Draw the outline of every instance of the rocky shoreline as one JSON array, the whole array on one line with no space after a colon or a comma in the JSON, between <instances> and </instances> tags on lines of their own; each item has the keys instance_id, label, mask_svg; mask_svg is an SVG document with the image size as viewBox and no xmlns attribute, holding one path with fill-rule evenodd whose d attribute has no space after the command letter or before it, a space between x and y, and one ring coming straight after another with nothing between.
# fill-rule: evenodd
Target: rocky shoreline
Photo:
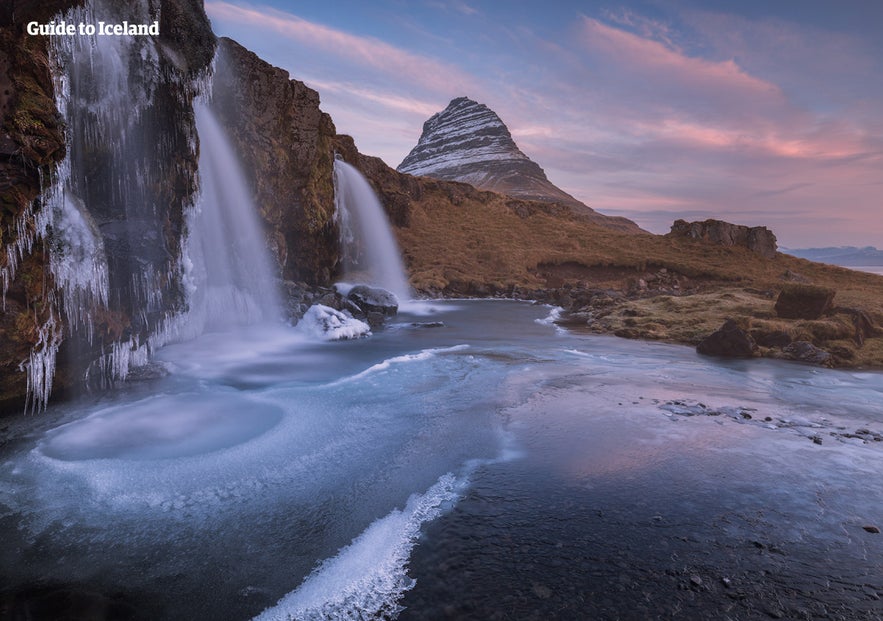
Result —
<instances>
[{"instance_id":1,"label":"rocky shoreline","mask_svg":"<svg viewBox=\"0 0 883 621\"><path fill-rule=\"evenodd\" d=\"M556 288L535 289L454 283L442 290L428 290L420 293L429 299L494 298L530 301L561 307L555 323L568 329L635 339L658 341L694 346L702 354L721 357L782 359L832 368L883 369L883 359L875 359L883 331L865 310L833 305L834 292L806 285L797 289L786 285L778 292L772 289L762 290L732 284L712 285L665 268L626 279L621 288L566 284ZM720 306L710 318L668 309L654 314L653 307L670 306L673 301L688 301L694 299L705 307ZM827 302L819 307L815 298L821 290Z\"/></svg>"}]
</instances>

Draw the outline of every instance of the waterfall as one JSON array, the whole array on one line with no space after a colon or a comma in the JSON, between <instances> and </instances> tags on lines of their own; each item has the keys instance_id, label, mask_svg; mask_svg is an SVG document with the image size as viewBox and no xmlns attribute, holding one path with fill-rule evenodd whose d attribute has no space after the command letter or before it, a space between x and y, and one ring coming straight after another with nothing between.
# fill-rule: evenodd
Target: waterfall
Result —
<instances>
[{"instance_id":1,"label":"waterfall","mask_svg":"<svg viewBox=\"0 0 883 621\"><path fill-rule=\"evenodd\" d=\"M185 251L189 262L186 283L189 295L191 321L196 322L199 331L275 320L281 316L281 306L275 282L275 276L265 237L258 221L257 210L235 153L223 129L206 103L200 102L195 105L196 121L200 144L199 166L200 194L196 209L189 219L189 240Z\"/></svg>"},{"instance_id":2,"label":"waterfall","mask_svg":"<svg viewBox=\"0 0 883 621\"><path fill-rule=\"evenodd\" d=\"M52 37L50 52L57 108L65 120L67 155L47 179L42 196L16 224L20 236L7 250L8 260L0 275L4 297L19 261L42 236L50 246L47 267L55 287L46 294L52 306L28 360L20 366L27 376L29 408L40 409L48 402L61 348L88 385L105 385L126 377L130 368L147 363L152 352L170 342L192 339L203 332L275 319L280 315L272 265L247 186L233 151L206 103L193 103L210 91L211 68L191 73L179 69L180 58L150 37ZM135 0L124 7L101 0L90 0L61 16L68 23L96 23L100 20L148 23L157 18L160 5L153 0Z\"/></svg>"},{"instance_id":3,"label":"waterfall","mask_svg":"<svg viewBox=\"0 0 883 621\"><path fill-rule=\"evenodd\" d=\"M376 195L365 177L354 167L339 159L335 159L334 166L335 200L335 214L340 228L345 280L381 287L392 292L402 301L409 300L412 296L403 262L388 219Z\"/></svg>"}]
</instances>

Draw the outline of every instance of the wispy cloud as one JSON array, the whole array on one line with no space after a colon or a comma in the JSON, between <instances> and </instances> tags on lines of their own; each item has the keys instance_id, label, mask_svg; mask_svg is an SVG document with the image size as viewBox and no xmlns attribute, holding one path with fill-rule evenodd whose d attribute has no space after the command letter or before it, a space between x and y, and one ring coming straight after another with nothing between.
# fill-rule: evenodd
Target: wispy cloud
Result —
<instances>
[{"instance_id":1,"label":"wispy cloud","mask_svg":"<svg viewBox=\"0 0 883 621\"><path fill-rule=\"evenodd\" d=\"M427 118L438 111L439 103L420 100L412 97L400 96L384 91L373 89L349 82L341 82L311 78L305 78L311 87L321 92L328 93L345 93L359 98L363 101L368 101L380 104L385 108L417 116L421 118Z\"/></svg>"},{"instance_id":2,"label":"wispy cloud","mask_svg":"<svg viewBox=\"0 0 883 621\"><path fill-rule=\"evenodd\" d=\"M426 5L432 8L444 10L452 10L468 16L475 15L481 12L478 9L462 0L444 1L433 1L431 0L426 2Z\"/></svg>"},{"instance_id":3,"label":"wispy cloud","mask_svg":"<svg viewBox=\"0 0 883 621\"><path fill-rule=\"evenodd\" d=\"M297 16L268 7L246 7L219 0L210 0L205 3L206 10L211 19L224 21L241 26L246 25L289 38L313 49L345 59L349 63L374 70L432 91L446 93L452 88L463 90L475 85L475 80L471 76L444 62L418 54L409 52L375 38L357 35L306 20Z\"/></svg>"},{"instance_id":4,"label":"wispy cloud","mask_svg":"<svg viewBox=\"0 0 883 621\"><path fill-rule=\"evenodd\" d=\"M522 150L540 164L554 183L599 210L625 210L650 229L665 231L675 217L723 217L746 224L770 224L784 243L807 245L838 231L842 242L883 235L879 173L883 166L883 93L883 54L874 54L880 46L847 33L775 18L749 18L729 13L656 6L652 14L643 14L628 0L619 9L569 15L570 23L512 19L535 10L503 11L488 4L433 1L387 4L388 11L403 23L395 44L363 34L388 29L388 21L368 29L346 18L320 23L263 6L245 5L235 0L208 0L208 14L230 34L248 37L247 46L268 49L272 60L318 89L338 128L354 135L361 149L396 165L416 142L424 119L443 108L451 97L465 94L486 103L504 119Z\"/></svg>"},{"instance_id":5,"label":"wispy cloud","mask_svg":"<svg viewBox=\"0 0 883 621\"><path fill-rule=\"evenodd\" d=\"M642 38L657 41L674 51L681 52L681 45L675 42L678 35L677 31L669 24L660 20L648 18L621 6L618 10L602 9L602 15L607 21L621 25L637 32Z\"/></svg>"}]
</instances>

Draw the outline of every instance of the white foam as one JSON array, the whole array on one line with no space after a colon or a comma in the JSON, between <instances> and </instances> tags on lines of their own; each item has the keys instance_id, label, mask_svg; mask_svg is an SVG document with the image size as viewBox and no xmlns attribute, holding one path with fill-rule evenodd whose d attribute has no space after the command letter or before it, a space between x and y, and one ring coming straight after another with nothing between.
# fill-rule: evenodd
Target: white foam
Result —
<instances>
[{"instance_id":1,"label":"white foam","mask_svg":"<svg viewBox=\"0 0 883 621\"><path fill-rule=\"evenodd\" d=\"M551 308L549 314L544 318L538 318L534 320L536 323L544 325L551 325L560 319L561 313L564 309L562 308L564 307L556 306Z\"/></svg>"},{"instance_id":2,"label":"white foam","mask_svg":"<svg viewBox=\"0 0 883 621\"><path fill-rule=\"evenodd\" d=\"M399 313L406 313L418 316L429 316L437 314L459 310L460 306L446 302L440 305L437 300L400 300L399 309Z\"/></svg>"},{"instance_id":3,"label":"white foam","mask_svg":"<svg viewBox=\"0 0 883 621\"><path fill-rule=\"evenodd\" d=\"M255 621L297 620L301 621L377 619L394 617L403 609L398 602L405 592L414 586L415 581L406 574L409 558L423 524L436 518L455 502L469 481L449 473L444 475L422 495L411 495L403 510L396 509L386 516L373 522L368 528L335 556L321 563L296 590L283 597L277 604L255 617Z\"/></svg>"},{"instance_id":4,"label":"white foam","mask_svg":"<svg viewBox=\"0 0 883 621\"><path fill-rule=\"evenodd\" d=\"M469 344L461 344L449 347L426 349L414 354L407 354L393 357L379 362L352 376L342 378L331 383L330 385L337 385L361 379L371 374L389 369L393 364L397 364L422 361L429 359L440 353L444 353L460 351L470 348Z\"/></svg>"}]
</instances>

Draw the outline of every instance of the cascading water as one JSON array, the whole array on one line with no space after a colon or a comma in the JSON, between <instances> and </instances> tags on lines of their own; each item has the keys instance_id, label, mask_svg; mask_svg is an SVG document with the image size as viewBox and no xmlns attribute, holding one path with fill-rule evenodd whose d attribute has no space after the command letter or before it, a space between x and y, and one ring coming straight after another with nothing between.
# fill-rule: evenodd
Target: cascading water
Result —
<instances>
[{"instance_id":1,"label":"cascading water","mask_svg":"<svg viewBox=\"0 0 883 621\"><path fill-rule=\"evenodd\" d=\"M50 48L57 108L66 122L67 157L53 171L40 202L22 217L17 244L6 251L9 256L1 275L4 295L18 263L39 237L48 237L50 250L48 265L55 287L47 296L54 304L28 360L21 367L27 374L30 409L42 408L48 400L62 343L89 385L104 385L127 376L129 369L146 363L153 352L167 343L193 338L207 331L277 319L279 307L270 260L244 177L226 137L202 98L210 89L211 67L189 73L179 68L181 59L149 37L53 37ZM160 3L153 0L135 0L124 7L99 0L91 0L61 16L67 23L119 22L148 23L159 17Z\"/></svg>"},{"instance_id":2,"label":"cascading water","mask_svg":"<svg viewBox=\"0 0 883 621\"><path fill-rule=\"evenodd\" d=\"M189 262L186 283L189 289L191 330L201 331L269 321L280 318L280 304L267 244L257 218L257 212L235 153L224 132L208 105L202 101L194 107L200 143L199 172L201 190L197 208L189 220L190 234L186 251Z\"/></svg>"},{"instance_id":3,"label":"cascading water","mask_svg":"<svg viewBox=\"0 0 883 621\"><path fill-rule=\"evenodd\" d=\"M402 301L410 300L412 295L401 256L388 219L376 195L365 177L354 167L339 159L335 159L334 170L336 216L341 232L341 243L344 262L344 278L349 281L361 282L389 290Z\"/></svg>"}]
</instances>

